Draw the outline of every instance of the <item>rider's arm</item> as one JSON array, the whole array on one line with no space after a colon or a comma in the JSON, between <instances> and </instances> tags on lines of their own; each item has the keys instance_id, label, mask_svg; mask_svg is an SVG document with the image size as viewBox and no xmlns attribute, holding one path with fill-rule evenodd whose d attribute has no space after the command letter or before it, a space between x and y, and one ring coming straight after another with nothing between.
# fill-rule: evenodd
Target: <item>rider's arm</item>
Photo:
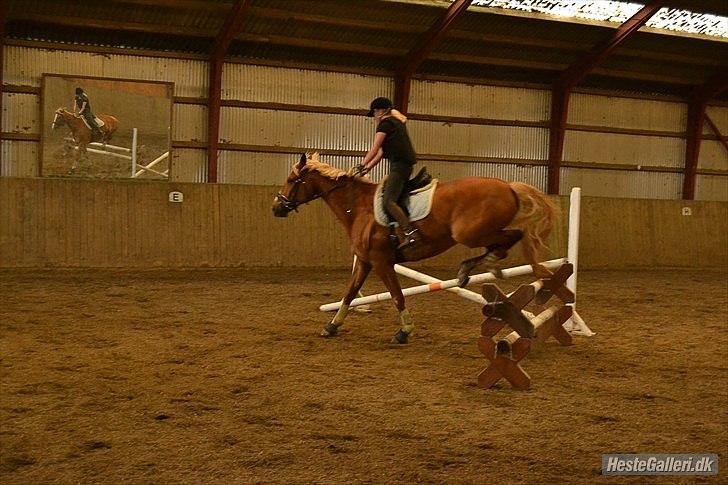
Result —
<instances>
[{"instance_id":1,"label":"rider's arm","mask_svg":"<svg viewBox=\"0 0 728 485\"><path fill-rule=\"evenodd\" d=\"M363 160L362 165L369 169L373 168L381 159L383 155L382 147L386 134L382 132L376 132L372 146L365 156Z\"/></svg>"},{"instance_id":2,"label":"rider's arm","mask_svg":"<svg viewBox=\"0 0 728 485\"><path fill-rule=\"evenodd\" d=\"M380 162L383 157L384 154L382 149L380 148L378 152L375 156L369 163L367 167L368 170L370 170L374 167Z\"/></svg>"},{"instance_id":3,"label":"rider's arm","mask_svg":"<svg viewBox=\"0 0 728 485\"><path fill-rule=\"evenodd\" d=\"M80 114L84 112L85 108L86 110L87 103L84 101L82 106L81 106L77 115L77 117L79 117L82 115Z\"/></svg>"}]
</instances>

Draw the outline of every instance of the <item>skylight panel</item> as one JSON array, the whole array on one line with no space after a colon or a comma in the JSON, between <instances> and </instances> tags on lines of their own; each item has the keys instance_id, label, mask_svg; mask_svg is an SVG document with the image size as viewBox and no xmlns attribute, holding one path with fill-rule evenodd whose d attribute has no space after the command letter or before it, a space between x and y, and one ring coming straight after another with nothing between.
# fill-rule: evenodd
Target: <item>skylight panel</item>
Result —
<instances>
[{"instance_id":1,"label":"skylight panel","mask_svg":"<svg viewBox=\"0 0 728 485\"><path fill-rule=\"evenodd\" d=\"M619 23L623 23L640 10L645 4L604 0L473 0L472 5L492 8L544 14L568 18L578 18L587 20ZM645 26L652 28L687 33L704 35L728 39L728 17L694 12L671 8L662 8L649 19Z\"/></svg>"}]
</instances>

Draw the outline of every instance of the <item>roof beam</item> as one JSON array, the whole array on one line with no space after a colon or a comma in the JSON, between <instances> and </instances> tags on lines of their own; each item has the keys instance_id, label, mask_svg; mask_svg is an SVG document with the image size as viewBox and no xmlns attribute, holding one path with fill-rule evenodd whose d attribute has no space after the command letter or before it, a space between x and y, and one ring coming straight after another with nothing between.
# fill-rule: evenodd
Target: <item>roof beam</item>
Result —
<instances>
[{"instance_id":1,"label":"roof beam","mask_svg":"<svg viewBox=\"0 0 728 485\"><path fill-rule=\"evenodd\" d=\"M252 4L252 0L237 0L215 40L212 50L209 65L208 127L208 140L207 181L211 183L217 183L217 165L219 145L219 134L221 99L222 73L224 58L231 43L239 34L247 14Z\"/></svg>"},{"instance_id":2,"label":"roof beam","mask_svg":"<svg viewBox=\"0 0 728 485\"><path fill-rule=\"evenodd\" d=\"M395 105L405 114L408 109L409 94L412 76L421 64L440 42L455 22L467 9L473 0L455 0L438 20L422 37L417 46L406 55L397 70L395 77Z\"/></svg>"},{"instance_id":3,"label":"roof beam","mask_svg":"<svg viewBox=\"0 0 728 485\"><path fill-rule=\"evenodd\" d=\"M549 149L548 182L548 194L559 194L560 174L570 95L573 88L629 38L653 16L662 6L662 1L652 1L641 9L633 16L622 24L607 38L602 42L594 46L587 54L564 70L554 83L552 92Z\"/></svg>"},{"instance_id":4,"label":"roof beam","mask_svg":"<svg viewBox=\"0 0 728 485\"><path fill-rule=\"evenodd\" d=\"M724 69L717 72L705 83L695 88L688 104L688 113L686 131L686 143L682 196L683 200L693 200L695 197L697 172L702 138L703 127L707 119L706 109L708 101L728 89L728 69Z\"/></svg>"}]
</instances>

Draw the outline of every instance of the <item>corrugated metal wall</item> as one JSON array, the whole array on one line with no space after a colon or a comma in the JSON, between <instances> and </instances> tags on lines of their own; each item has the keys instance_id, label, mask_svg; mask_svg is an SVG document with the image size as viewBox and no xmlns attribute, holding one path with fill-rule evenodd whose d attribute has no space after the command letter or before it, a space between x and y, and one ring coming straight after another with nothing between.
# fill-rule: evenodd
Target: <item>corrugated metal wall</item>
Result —
<instances>
[{"instance_id":1,"label":"corrugated metal wall","mask_svg":"<svg viewBox=\"0 0 728 485\"><path fill-rule=\"evenodd\" d=\"M580 93L573 93L570 100L568 120L570 124L578 124L596 126L626 128L648 130L681 132L685 130L687 106L683 103L653 100L613 97Z\"/></svg>"},{"instance_id":2,"label":"corrugated metal wall","mask_svg":"<svg viewBox=\"0 0 728 485\"><path fill-rule=\"evenodd\" d=\"M542 121L549 119L550 101L549 91L520 88L480 85L472 85L446 82L416 81L412 82L409 108L411 112L436 115L518 120L527 121Z\"/></svg>"},{"instance_id":3,"label":"corrugated metal wall","mask_svg":"<svg viewBox=\"0 0 728 485\"><path fill-rule=\"evenodd\" d=\"M393 80L385 77L228 63L223 66L223 99L228 102L279 103L284 106L222 107L221 114L219 181L223 183L278 185L296 158L295 152L310 149L362 152L367 149L374 131L371 121L358 115L306 112L307 107L364 109L375 95L393 96ZM432 173L445 180L470 175L484 175L523 181L545 190L548 131L544 126L517 126L526 123L545 123L549 117L550 94L547 90L415 80L411 87L410 113L441 117L442 121L412 120L409 125L415 147ZM566 195L573 186L582 186L586 195L647 198L680 198L681 175L675 172L683 167L686 108L685 103L574 93L570 102L569 125L565 140L561 190ZM185 148L172 149L172 180L202 183L206 176L206 151L192 143L207 141L207 63L203 61L64 51L8 46L4 50L4 83L39 88L42 72L109 77L122 77L175 82L175 96L190 98L173 106L173 140ZM39 95L24 93L4 93L2 132L38 135ZM38 142L3 140L1 174L7 176L37 176ZM718 141L705 139L701 148L699 170L728 171L728 153ZM698 177L698 197L707 200L726 200L727 176L701 173ZM728 132L728 107L709 106L708 114L724 134ZM322 156L323 160L346 169L361 159L349 153L345 156ZM607 133L616 129L644 130L644 134ZM387 169L382 165L371 175L377 181ZM610 170L598 167L608 163ZM622 164L626 170L613 170ZM461 156L466 161L451 161ZM635 170L647 166L649 171Z\"/></svg>"},{"instance_id":4,"label":"corrugated metal wall","mask_svg":"<svg viewBox=\"0 0 728 485\"><path fill-rule=\"evenodd\" d=\"M503 163L424 161L432 173L445 180L474 175L495 177L526 182L544 190L546 183L546 167L526 163L517 164L518 160L531 161L546 160L548 151L548 130L541 127L531 127L413 120L410 125L410 132L417 151L421 154L502 159ZM549 91L511 87L461 84L448 82L416 80L412 83L409 109L411 113L449 117L515 121L542 122L549 118L550 98Z\"/></svg>"},{"instance_id":5,"label":"corrugated metal wall","mask_svg":"<svg viewBox=\"0 0 728 485\"><path fill-rule=\"evenodd\" d=\"M223 66L222 89L222 98L229 100L284 103L313 106L326 106L359 109L365 109L374 96L393 96L393 83L390 78L360 75L356 74L318 71L227 63Z\"/></svg>"},{"instance_id":6,"label":"corrugated metal wall","mask_svg":"<svg viewBox=\"0 0 728 485\"><path fill-rule=\"evenodd\" d=\"M627 171L578 168L569 168L563 167L561 171L561 192L565 195L573 187L581 187L583 193L590 196L609 197L641 198L646 199L680 199L682 192L682 174L677 173Z\"/></svg>"},{"instance_id":7,"label":"corrugated metal wall","mask_svg":"<svg viewBox=\"0 0 728 485\"><path fill-rule=\"evenodd\" d=\"M563 161L574 162L649 166L667 168L682 168L684 164L685 142L682 138L631 135L626 134L567 131L564 143Z\"/></svg>"},{"instance_id":8,"label":"corrugated metal wall","mask_svg":"<svg viewBox=\"0 0 728 485\"><path fill-rule=\"evenodd\" d=\"M572 187L581 186L585 195L640 198L673 199L681 197L682 176L678 173L662 172L644 172L632 170L606 170L587 166L593 164L625 165L629 168L654 167L666 169L680 169L684 166L685 140L674 136L657 136L646 134L632 134L572 130L566 131L563 159L566 164L576 166L561 168L561 194L568 194ZM570 100L568 124L603 128L606 132L610 129L624 129L669 132L676 135L684 131L686 116L686 105L682 103L652 100L645 100L579 93L573 93Z\"/></svg>"},{"instance_id":9,"label":"corrugated metal wall","mask_svg":"<svg viewBox=\"0 0 728 485\"><path fill-rule=\"evenodd\" d=\"M343 73L269 67L228 63L223 66L223 99L259 103L280 103L312 107L329 107L364 110L374 96L392 96L393 84L391 78ZM221 110L220 140L224 142L242 145L253 145L300 150L342 150L365 151L373 135L373 123L364 117L344 114L319 113L225 106ZM297 157L289 153L242 152L222 149L219 158L218 180L223 183L279 185L285 178ZM323 156L322 160L347 169L359 161L361 157L345 157Z\"/></svg>"},{"instance_id":10,"label":"corrugated metal wall","mask_svg":"<svg viewBox=\"0 0 728 485\"><path fill-rule=\"evenodd\" d=\"M104 54L85 52L53 50L13 46L6 46L4 52L4 82L15 85L40 86L42 73L50 73L136 79L154 81L171 81L175 83L175 96L200 97L207 95L207 64L203 61L166 58L143 57L132 55Z\"/></svg>"}]
</instances>

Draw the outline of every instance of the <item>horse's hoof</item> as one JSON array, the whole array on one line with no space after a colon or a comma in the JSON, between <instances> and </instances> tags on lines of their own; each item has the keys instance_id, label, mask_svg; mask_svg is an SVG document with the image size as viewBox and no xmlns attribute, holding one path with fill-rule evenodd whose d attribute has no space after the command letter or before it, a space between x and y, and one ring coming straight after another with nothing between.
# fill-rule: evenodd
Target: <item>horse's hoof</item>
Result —
<instances>
[{"instance_id":1,"label":"horse's hoof","mask_svg":"<svg viewBox=\"0 0 728 485\"><path fill-rule=\"evenodd\" d=\"M334 324L332 323L328 323L321 332L320 335L327 338L336 336L338 333L338 327Z\"/></svg>"},{"instance_id":2,"label":"horse's hoof","mask_svg":"<svg viewBox=\"0 0 728 485\"><path fill-rule=\"evenodd\" d=\"M501 279L499 280L505 279L503 275L503 274L502 270L497 268L492 268L494 269L490 269L489 272L494 275L496 279Z\"/></svg>"},{"instance_id":3,"label":"horse's hoof","mask_svg":"<svg viewBox=\"0 0 728 485\"><path fill-rule=\"evenodd\" d=\"M392 339L391 342L393 344L403 345L408 343L408 335L410 335L406 333L400 329L395 335Z\"/></svg>"},{"instance_id":4,"label":"horse's hoof","mask_svg":"<svg viewBox=\"0 0 728 485\"><path fill-rule=\"evenodd\" d=\"M462 288L466 287L469 284L470 278L467 274L461 274L463 275L458 275L457 282L459 287Z\"/></svg>"}]
</instances>

